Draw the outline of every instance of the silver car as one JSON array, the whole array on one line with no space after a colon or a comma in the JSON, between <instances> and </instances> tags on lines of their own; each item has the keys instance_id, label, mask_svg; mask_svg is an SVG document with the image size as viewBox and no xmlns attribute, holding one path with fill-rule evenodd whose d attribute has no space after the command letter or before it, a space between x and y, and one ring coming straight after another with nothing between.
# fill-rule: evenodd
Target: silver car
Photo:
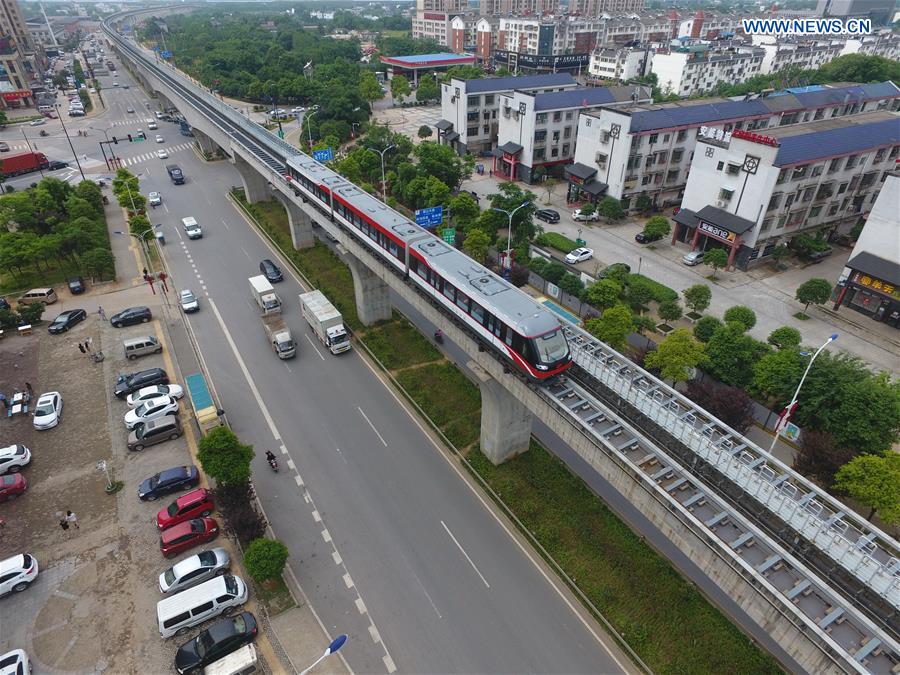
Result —
<instances>
[{"instance_id":1,"label":"silver car","mask_svg":"<svg viewBox=\"0 0 900 675\"><path fill-rule=\"evenodd\" d=\"M180 290L180 303L182 308L185 313L191 313L199 310L199 304L197 299L191 290L187 289Z\"/></svg>"},{"instance_id":2,"label":"silver car","mask_svg":"<svg viewBox=\"0 0 900 675\"><path fill-rule=\"evenodd\" d=\"M179 592L216 576L220 576L226 573L230 566L230 558L228 552L223 548L217 547L191 556L179 562L161 574L159 578L159 588L162 594Z\"/></svg>"}]
</instances>

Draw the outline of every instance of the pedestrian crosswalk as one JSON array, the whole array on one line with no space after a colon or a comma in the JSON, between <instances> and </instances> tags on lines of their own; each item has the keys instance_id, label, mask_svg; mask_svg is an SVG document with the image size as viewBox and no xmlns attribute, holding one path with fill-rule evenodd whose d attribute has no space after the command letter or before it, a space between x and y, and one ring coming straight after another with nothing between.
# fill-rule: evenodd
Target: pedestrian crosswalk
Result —
<instances>
[{"instance_id":1,"label":"pedestrian crosswalk","mask_svg":"<svg viewBox=\"0 0 900 675\"><path fill-rule=\"evenodd\" d=\"M11 152L20 152L29 150L29 146L25 142L21 143L7 143Z\"/></svg>"},{"instance_id":2,"label":"pedestrian crosswalk","mask_svg":"<svg viewBox=\"0 0 900 675\"><path fill-rule=\"evenodd\" d=\"M156 152L155 151L129 157L120 157L121 164L124 166L132 166L148 160L153 160L160 161ZM191 149L193 143L182 143L177 145L164 148L171 157L173 153Z\"/></svg>"},{"instance_id":3,"label":"pedestrian crosswalk","mask_svg":"<svg viewBox=\"0 0 900 675\"><path fill-rule=\"evenodd\" d=\"M135 119L120 120L116 120L111 123L113 127L141 126L146 126L149 122L154 121L149 118L133 118Z\"/></svg>"}]
</instances>

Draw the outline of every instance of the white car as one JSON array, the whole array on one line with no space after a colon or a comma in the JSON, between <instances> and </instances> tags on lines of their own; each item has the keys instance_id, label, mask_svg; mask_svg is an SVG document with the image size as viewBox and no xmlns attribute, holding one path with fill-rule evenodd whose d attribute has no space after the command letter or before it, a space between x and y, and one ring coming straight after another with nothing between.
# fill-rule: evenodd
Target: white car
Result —
<instances>
[{"instance_id":1,"label":"white car","mask_svg":"<svg viewBox=\"0 0 900 675\"><path fill-rule=\"evenodd\" d=\"M161 205L161 193L154 191L149 193L148 194L148 203L152 206L156 206Z\"/></svg>"},{"instance_id":2,"label":"white car","mask_svg":"<svg viewBox=\"0 0 900 675\"><path fill-rule=\"evenodd\" d=\"M168 396L163 396L146 400L124 415L124 420L125 426L130 430L134 429L137 424L153 420L168 414L177 414L179 406L177 400Z\"/></svg>"},{"instance_id":3,"label":"white car","mask_svg":"<svg viewBox=\"0 0 900 675\"><path fill-rule=\"evenodd\" d=\"M155 139L156 143L163 143L164 141L164 140L163 136L159 135L156 135Z\"/></svg>"},{"instance_id":4,"label":"white car","mask_svg":"<svg viewBox=\"0 0 900 675\"><path fill-rule=\"evenodd\" d=\"M593 256L593 250L586 247L580 247L573 250L565 256L565 262L568 264L574 264L590 260Z\"/></svg>"},{"instance_id":5,"label":"white car","mask_svg":"<svg viewBox=\"0 0 900 675\"><path fill-rule=\"evenodd\" d=\"M167 396L171 398L178 399L182 398L184 392L182 387L178 385L169 384L167 385L154 385L142 388L126 398L127 405L132 408L147 400Z\"/></svg>"},{"instance_id":6,"label":"white car","mask_svg":"<svg viewBox=\"0 0 900 675\"><path fill-rule=\"evenodd\" d=\"M159 159L167 159L169 156L166 150L164 149L159 149L156 154Z\"/></svg>"},{"instance_id":7,"label":"white car","mask_svg":"<svg viewBox=\"0 0 900 675\"><path fill-rule=\"evenodd\" d=\"M296 114L301 112L305 112L306 108L301 106L299 106L291 109L291 113Z\"/></svg>"},{"instance_id":8,"label":"white car","mask_svg":"<svg viewBox=\"0 0 900 675\"><path fill-rule=\"evenodd\" d=\"M199 302L190 289L183 289L180 293L180 305L185 313L191 313L199 310Z\"/></svg>"},{"instance_id":9,"label":"white car","mask_svg":"<svg viewBox=\"0 0 900 675\"><path fill-rule=\"evenodd\" d=\"M17 649L0 655L0 675L10 675L29 674L34 670L27 653L21 649Z\"/></svg>"},{"instance_id":10,"label":"white car","mask_svg":"<svg viewBox=\"0 0 900 675\"><path fill-rule=\"evenodd\" d=\"M177 563L159 576L159 588L161 593L170 593L180 591L227 572L230 566L230 556L224 548L217 547L191 556Z\"/></svg>"},{"instance_id":11,"label":"white car","mask_svg":"<svg viewBox=\"0 0 900 675\"><path fill-rule=\"evenodd\" d=\"M29 125L32 126L37 126L42 125L46 123L46 119L42 117L31 121Z\"/></svg>"},{"instance_id":12,"label":"white car","mask_svg":"<svg viewBox=\"0 0 900 675\"><path fill-rule=\"evenodd\" d=\"M581 208L573 212L572 217L575 221L595 221L599 219L599 216L595 210L593 213L587 214L583 214Z\"/></svg>"},{"instance_id":13,"label":"white car","mask_svg":"<svg viewBox=\"0 0 900 675\"><path fill-rule=\"evenodd\" d=\"M44 430L52 428L59 424L61 417L61 413L63 406L63 401L59 392L48 392L43 394L39 397L35 406L33 422L34 428L38 430Z\"/></svg>"},{"instance_id":14,"label":"white car","mask_svg":"<svg viewBox=\"0 0 900 675\"><path fill-rule=\"evenodd\" d=\"M0 596L4 596L12 592L19 592L23 591L36 580L39 571L39 567L36 558L32 555L26 553L15 555L0 562Z\"/></svg>"},{"instance_id":15,"label":"white car","mask_svg":"<svg viewBox=\"0 0 900 675\"><path fill-rule=\"evenodd\" d=\"M15 444L4 448L0 448L0 474L11 473L15 473L19 471L31 461L31 452L25 445L19 444Z\"/></svg>"}]
</instances>

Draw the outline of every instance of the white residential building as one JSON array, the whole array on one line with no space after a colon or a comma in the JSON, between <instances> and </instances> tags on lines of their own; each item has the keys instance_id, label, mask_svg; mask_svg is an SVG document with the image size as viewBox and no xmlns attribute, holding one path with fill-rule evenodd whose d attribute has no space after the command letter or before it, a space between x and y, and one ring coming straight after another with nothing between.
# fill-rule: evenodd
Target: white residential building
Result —
<instances>
[{"instance_id":1,"label":"white residential building","mask_svg":"<svg viewBox=\"0 0 900 675\"><path fill-rule=\"evenodd\" d=\"M731 46L723 49L706 44L692 44L664 53L655 54L650 65L651 71L657 75L659 89L665 93L686 97L709 91L721 83L737 84L760 74L764 56L763 50L755 47L748 48Z\"/></svg>"},{"instance_id":2,"label":"white residential building","mask_svg":"<svg viewBox=\"0 0 900 675\"><path fill-rule=\"evenodd\" d=\"M611 47L602 45L597 47L591 55L588 71L591 77L602 80L616 80L624 82L637 77L642 77L650 72L650 67L655 51L649 45L637 47Z\"/></svg>"}]
</instances>

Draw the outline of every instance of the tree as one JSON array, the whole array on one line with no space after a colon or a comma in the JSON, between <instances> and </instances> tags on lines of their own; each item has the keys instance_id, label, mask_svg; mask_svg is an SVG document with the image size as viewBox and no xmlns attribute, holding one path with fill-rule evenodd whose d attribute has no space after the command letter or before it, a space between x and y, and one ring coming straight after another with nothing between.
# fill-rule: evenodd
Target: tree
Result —
<instances>
[{"instance_id":1,"label":"tree","mask_svg":"<svg viewBox=\"0 0 900 675\"><path fill-rule=\"evenodd\" d=\"M835 476L835 487L848 493L851 497L871 508L867 520L871 520L876 512L880 513L881 520L894 526L900 522L900 454L889 451L885 456L865 455L854 458L840 469Z\"/></svg>"},{"instance_id":2,"label":"tree","mask_svg":"<svg viewBox=\"0 0 900 675\"><path fill-rule=\"evenodd\" d=\"M429 138L433 133L429 125L423 125L419 127L417 134L418 137L423 140Z\"/></svg>"},{"instance_id":3,"label":"tree","mask_svg":"<svg viewBox=\"0 0 900 675\"><path fill-rule=\"evenodd\" d=\"M591 216L597 211L597 207L594 203L588 202L579 208L582 215L587 216ZM539 167L542 169L544 167Z\"/></svg>"},{"instance_id":4,"label":"tree","mask_svg":"<svg viewBox=\"0 0 900 675\"><path fill-rule=\"evenodd\" d=\"M30 324L32 325L40 323L45 307L43 303L38 302L30 304L24 306L20 306L19 311L21 318L26 324Z\"/></svg>"},{"instance_id":5,"label":"tree","mask_svg":"<svg viewBox=\"0 0 900 675\"><path fill-rule=\"evenodd\" d=\"M797 288L796 295L796 299L800 302L805 304L804 312L806 312L810 304L822 305L829 300L832 290L832 286L827 280L819 278L812 278L803 283Z\"/></svg>"},{"instance_id":6,"label":"tree","mask_svg":"<svg viewBox=\"0 0 900 675\"><path fill-rule=\"evenodd\" d=\"M770 255L773 261L776 265L779 263L790 254L790 250L787 246L782 244L777 246L771 251Z\"/></svg>"},{"instance_id":7,"label":"tree","mask_svg":"<svg viewBox=\"0 0 900 675\"><path fill-rule=\"evenodd\" d=\"M664 237L669 235L671 231L671 226L667 217L661 216L654 216L649 218L643 229L643 234L649 237Z\"/></svg>"},{"instance_id":8,"label":"tree","mask_svg":"<svg viewBox=\"0 0 900 675\"><path fill-rule=\"evenodd\" d=\"M630 277L627 286L626 299L630 307L636 311L643 311L646 307L647 303L653 298L653 290L647 281L641 277Z\"/></svg>"},{"instance_id":9,"label":"tree","mask_svg":"<svg viewBox=\"0 0 900 675\"><path fill-rule=\"evenodd\" d=\"M552 261L545 266L543 276L547 280L556 285L558 285L562 278L567 274L567 269L560 262Z\"/></svg>"},{"instance_id":10,"label":"tree","mask_svg":"<svg viewBox=\"0 0 900 675\"><path fill-rule=\"evenodd\" d=\"M653 207L653 199L647 193L643 192L637 198L635 204L635 208L641 213L646 213L650 211Z\"/></svg>"},{"instance_id":11,"label":"tree","mask_svg":"<svg viewBox=\"0 0 900 675\"><path fill-rule=\"evenodd\" d=\"M241 443L238 438L231 430L224 427L217 427L200 440L198 446L198 458L205 473L214 478L220 484L227 485L248 482L251 474L250 464L254 455L252 446Z\"/></svg>"},{"instance_id":12,"label":"tree","mask_svg":"<svg viewBox=\"0 0 900 675\"><path fill-rule=\"evenodd\" d=\"M600 318L587 320L585 328L593 335L615 349L621 349L626 345L627 337L633 330L632 314L629 308L624 305L617 305L606 310Z\"/></svg>"},{"instance_id":13,"label":"tree","mask_svg":"<svg viewBox=\"0 0 900 675\"><path fill-rule=\"evenodd\" d=\"M412 92L408 80L403 75L395 75L391 80L391 90L392 96L396 99L406 97Z\"/></svg>"},{"instance_id":14,"label":"tree","mask_svg":"<svg viewBox=\"0 0 900 675\"><path fill-rule=\"evenodd\" d=\"M423 103L440 99L441 96L439 88L432 77L425 76L419 81L416 93L416 100Z\"/></svg>"},{"instance_id":15,"label":"tree","mask_svg":"<svg viewBox=\"0 0 900 675\"><path fill-rule=\"evenodd\" d=\"M665 322L676 321L683 315L683 311L680 305L675 301L665 301L659 304L657 312L660 318Z\"/></svg>"},{"instance_id":16,"label":"tree","mask_svg":"<svg viewBox=\"0 0 900 675\"><path fill-rule=\"evenodd\" d=\"M696 340L688 329L680 328L671 332L653 351L648 353L644 360L644 366L648 368L658 370L663 379L669 379L676 383L690 378L692 369L702 362L705 356L703 344Z\"/></svg>"},{"instance_id":17,"label":"tree","mask_svg":"<svg viewBox=\"0 0 900 675\"><path fill-rule=\"evenodd\" d=\"M5 111L0 110L0 127L4 126L8 123L8 119Z\"/></svg>"},{"instance_id":18,"label":"tree","mask_svg":"<svg viewBox=\"0 0 900 675\"><path fill-rule=\"evenodd\" d=\"M453 78L462 80L479 79L484 78L484 71L479 67L468 65L460 65L452 67L445 73L442 82L449 83Z\"/></svg>"},{"instance_id":19,"label":"tree","mask_svg":"<svg viewBox=\"0 0 900 675\"><path fill-rule=\"evenodd\" d=\"M463 249L467 255L477 262L483 264L485 261L488 249L490 245L490 237L481 230L473 228L467 232L463 245Z\"/></svg>"},{"instance_id":20,"label":"tree","mask_svg":"<svg viewBox=\"0 0 900 675\"><path fill-rule=\"evenodd\" d=\"M464 160L449 146L440 144L435 142L427 141L416 146L414 152L419 161L417 171L420 176L432 176L440 180L452 190L457 189L462 181L470 176L473 166L471 160Z\"/></svg>"},{"instance_id":21,"label":"tree","mask_svg":"<svg viewBox=\"0 0 900 675\"><path fill-rule=\"evenodd\" d=\"M622 292L622 287L619 283L612 279L606 279L598 280L586 289L584 300L597 309L602 311L614 306L619 303Z\"/></svg>"},{"instance_id":22,"label":"tree","mask_svg":"<svg viewBox=\"0 0 900 675\"><path fill-rule=\"evenodd\" d=\"M605 197L599 204L596 211L609 222L622 219L625 215L620 200L616 199L613 197Z\"/></svg>"},{"instance_id":23,"label":"tree","mask_svg":"<svg viewBox=\"0 0 900 675\"><path fill-rule=\"evenodd\" d=\"M816 479L827 489L831 488L837 471L856 455L853 451L836 446L831 433L818 431L806 427L800 436L799 449L793 461L793 468L805 476Z\"/></svg>"},{"instance_id":24,"label":"tree","mask_svg":"<svg viewBox=\"0 0 900 675\"><path fill-rule=\"evenodd\" d=\"M479 206L469 192L461 192L450 199L449 208L453 218L457 224L466 230L473 226L481 211Z\"/></svg>"},{"instance_id":25,"label":"tree","mask_svg":"<svg viewBox=\"0 0 900 675\"><path fill-rule=\"evenodd\" d=\"M787 326L784 326L772 331L767 338L767 342L780 350L787 348L798 348L802 340L800 331L795 328Z\"/></svg>"},{"instance_id":26,"label":"tree","mask_svg":"<svg viewBox=\"0 0 900 675\"><path fill-rule=\"evenodd\" d=\"M538 231L533 222L533 215L536 209L536 195L532 192L521 188L514 182L503 182L498 187L498 193L490 194L491 207L511 212L524 203L528 202L527 206L518 209L512 219L514 245L523 242L529 242L534 238ZM494 219L499 222L499 227L506 228L508 224L508 218L506 213L492 212Z\"/></svg>"},{"instance_id":27,"label":"tree","mask_svg":"<svg viewBox=\"0 0 900 675\"><path fill-rule=\"evenodd\" d=\"M736 322L742 325L745 331L751 330L755 325L757 320L754 311L745 306L733 306L724 313L723 318L726 324Z\"/></svg>"},{"instance_id":28,"label":"tree","mask_svg":"<svg viewBox=\"0 0 900 675\"><path fill-rule=\"evenodd\" d=\"M734 430L742 434L754 423L754 403L751 397L742 389L716 382L709 378L689 380L685 393L693 401L725 423Z\"/></svg>"},{"instance_id":29,"label":"tree","mask_svg":"<svg viewBox=\"0 0 900 675\"><path fill-rule=\"evenodd\" d=\"M725 267L728 263L728 255L724 249L718 248L714 248L705 252L703 262L708 265L713 269L713 278L715 278L717 270Z\"/></svg>"},{"instance_id":30,"label":"tree","mask_svg":"<svg viewBox=\"0 0 900 675\"><path fill-rule=\"evenodd\" d=\"M695 313L702 313L709 306L711 299L711 290L707 284L695 284L684 290L683 293L686 305Z\"/></svg>"},{"instance_id":31,"label":"tree","mask_svg":"<svg viewBox=\"0 0 900 675\"><path fill-rule=\"evenodd\" d=\"M252 541L244 553L244 562L249 576L259 583L276 578L281 575L289 555L288 549L281 541L264 538L259 538Z\"/></svg>"},{"instance_id":32,"label":"tree","mask_svg":"<svg viewBox=\"0 0 900 675\"><path fill-rule=\"evenodd\" d=\"M359 87L361 95L370 105L376 101L384 97L384 93L381 85L373 72L366 72L361 75Z\"/></svg>"},{"instance_id":33,"label":"tree","mask_svg":"<svg viewBox=\"0 0 900 675\"><path fill-rule=\"evenodd\" d=\"M265 519L256 507L256 503L249 481L237 483L217 485L214 491L216 507L222 515L229 531L244 547L254 540L264 536L267 524Z\"/></svg>"},{"instance_id":34,"label":"tree","mask_svg":"<svg viewBox=\"0 0 900 675\"><path fill-rule=\"evenodd\" d=\"M708 360L705 366L718 380L730 385L743 388L750 384L753 377L753 365L770 351L769 347L746 334L743 325L734 322L725 325L716 330L705 346Z\"/></svg>"},{"instance_id":35,"label":"tree","mask_svg":"<svg viewBox=\"0 0 900 675\"><path fill-rule=\"evenodd\" d=\"M575 297L580 297L584 289L584 284L578 277L570 273L566 273L560 280L558 285L561 290Z\"/></svg>"},{"instance_id":36,"label":"tree","mask_svg":"<svg viewBox=\"0 0 900 675\"><path fill-rule=\"evenodd\" d=\"M711 316L705 316L698 320L694 327L693 332L695 337L702 342L708 342L712 336L723 324L717 317Z\"/></svg>"},{"instance_id":37,"label":"tree","mask_svg":"<svg viewBox=\"0 0 900 675\"><path fill-rule=\"evenodd\" d=\"M108 248L97 247L84 252L81 256L81 264L86 273L97 279L102 279L108 276L114 276L114 257Z\"/></svg>"},{"instance_id":38,"label":"tree","mask_svg":"<svg viewBox=\"0 0 900 675\"><path fill-rule=\"evenodd\" d=\"M634 331L642 335L644 335L649 332L653 333L656 329L656 323L651 316L637 314L632 315Z\"/></svg>"},{"instance_id":39,"label":"tree","mask_svg":"<svg viewBox=\"0 0 900 675\"><path fill-rule=\"evenodd\" d=\"M787 347L766 353L753 367L753 376L748 388L753 395L772 402L777 408L781 409L790 401L808 362L806 357L802 356L796 347Z\"/></svg>"}]
</instances>

